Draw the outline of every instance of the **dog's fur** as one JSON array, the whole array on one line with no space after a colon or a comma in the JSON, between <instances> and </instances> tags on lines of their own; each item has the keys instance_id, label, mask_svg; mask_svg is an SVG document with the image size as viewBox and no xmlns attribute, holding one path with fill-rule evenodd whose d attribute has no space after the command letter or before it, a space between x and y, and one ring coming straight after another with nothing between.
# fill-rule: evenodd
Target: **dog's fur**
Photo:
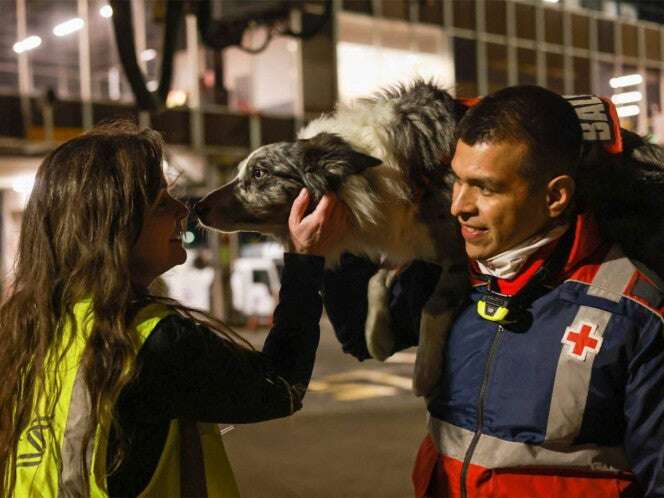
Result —
<instances>
[{"instance_id":1,"label":"dog's fur","mask_svg":"<svg viewBox=\"0 0 664 498\"><path fill-rule=\"evenodd\" d=\"M623 128L621 132L623 143L623 151L621 155L587 154L579 169L577 177L577 195L582 209L593 212L599 224L601 232L606 239L619 243L626 255L635 260L643 263L664 279L664 149L658 145L647 142L644 138Z\"/></svg>"},{"instance_id":2,"label":"dog's fur","mask_svg":"<svg viewBox=\"0 0 664 498\"><path fill-rule=\"evenodd\" d=\"M333 263L343 251L368 255L375 260L401 264L416 258L439 261L453 254L463 257L459 234L449 214L450 201L449 162L453 153L455 125L465 109L446 92L432 84L419 81L409 87L387 91L371 99L362 99L346 106L340 106L335 113L317 118L302 130L297 141L272 144L261 147L240 163L238 177L201 201L198 209L203 225L223 231L246 230L272 234L284 240L287 235L287 219L291 203L303 186L313 194L312 207L326 191L334 191L349 208L352 218L352 230L327 259Z\"/></svg>"},{"instance_id":3,"label":"dog's fur","mask_svg":"<svg viewBox=\"0 0 664 498\"><path fill-rule=\"evenodd\" d=\"M282 239L286 239L288 213L293 200L303 186L313 194L313 206L327 191L333 191L350 209L352 229L326 258L326 264L333 265L344 251L366 255L380 263L402 264L415 259L425 259L436 262L442 266L441 278L421 317L420 339L413 383L416 394L427 395L435 384L439 370L436 363L442 356L442 348L455 311L467 293L466 257L459 231L449 213L451 201L451 178L449 166L454 148L456 123L466 109L446 92L430 83L418 81L409 88L402 87L338 108L335 113L316 119L301 131L297 142L266 145L256 150L240 164L238 175L233 181L210 194L197 205L197 212L204 225L223 231L246 230L270 233ZM394 345L391 320L384 305L389 295L386 285L387 270L381 270L374 278L368 290L369 309L365 330L369 352L374 357L381 360L392 354Z\"/></svg>"},{"instance_id":4,"label":"dog's fur","mask_svg":"<svg viewBox=\"0 0 664 498\"><path fill-rule=\"evenodd\" d=\"M451 172L449 167L455 144L455 127L467 108L432 83L417 81L409 87L400 87L338 108L335 113L318 118L303 129L297 141L266 145L258 149L241 162L237 177L230 183L211 193L196 206L203 225L226 232L244 230L273 234L284 241L288 235L287 223L290 206L303 186L313 194L312 208L325 192L332 191L348 206L352 217L352 229L325 261L333 265L343 251L367 255L375 261L399 264L420 258L441 264L441 277L421 316L419 345L413 384L417 395L428 395L437 381L445 338L456 309L465 297L468 283L463 245L458 229L449 212L451 200ZM628 255L643 262L664 276L664 153L661 148L646 143L641 137L623 130L624 153L610 158L602 152L587 155L579 170L577 186L579 205L595 212L604 236L620 243ZM383 359L392 354L394 342L388 308L390 274L382 269L372 280L368 289L369 307L365 331L369 350L373 357Z\"/></svg>"},{"instance_id":5,"label":"dog's fur","mask_svg":"<svg viewBox=\"0 0 664 498\"><path fill-rule=\"evenodd\" d=\"M203 225L226 232L242 230L269 233L283 240L287 237L287 221L290 205L303 186L313 194L312 207L326 191L333 191L349 206L353 221L353 230L338 246L328 261L334 263L342 251L369 255L372 259L400 264L416 258L437 262L458 258L462 245L454 222L449 214L451 193L449 165L455 145L455 126L467 108L433 83L416 81L409 87L401 86L338 108L335 112L314 120L299 133L298 140L267 145L259 148L242 161L236 178L201 201L198 209ZM664 151L635 134L622 129L624 152L618 156L599 153L587 154L579 170L577 186L579 203L595 213L604 236L621 244L627 255L643 262L658 273L664 274Z\"/></svg>"}]
</instances>

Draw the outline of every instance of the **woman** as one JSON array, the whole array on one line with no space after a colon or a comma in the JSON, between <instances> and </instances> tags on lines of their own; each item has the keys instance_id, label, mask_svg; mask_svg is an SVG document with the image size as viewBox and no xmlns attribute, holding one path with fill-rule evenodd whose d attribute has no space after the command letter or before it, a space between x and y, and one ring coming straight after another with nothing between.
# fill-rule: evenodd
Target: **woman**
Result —
<instances>
[{"instance_id":1,"label":"woman","mask_svg":"<svg viewBox=\"0 0 664 498\"><path fill-rule=\"evenodd\" d=\"M147 287L159 274L186 260L180 236L187 208L169 194L162 170L163 144L156 131L139 131L125 122L99 128L57 147L41 164L23 219L13 289L0 309L0 474L4 476L1 497L110 496L238 496L238 492L216 423L246 423L286 416L299 409L310 378L319 337L320 299L323 259L329 245L346 229L344 208L328 195L311 215L302 218L309 200L305 192L295 201L289 223L293 253L286 253L280 302L262 352L257 352L220 322L149 294Z\"/></svg>"}]
</instances>

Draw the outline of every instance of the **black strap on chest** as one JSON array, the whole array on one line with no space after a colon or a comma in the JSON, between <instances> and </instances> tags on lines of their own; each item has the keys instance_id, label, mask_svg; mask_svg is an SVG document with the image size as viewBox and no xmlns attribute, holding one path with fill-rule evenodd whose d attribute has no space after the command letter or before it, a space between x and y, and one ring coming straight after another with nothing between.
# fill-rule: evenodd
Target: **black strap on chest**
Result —
<instances>
[{"instance_id":1,"label":"black strap on chest","mask_svg":"<svg viewBox=\"0 0 664 498\"><path fill-rule=\"evenodd\" d=\"M541 286L562 272L569 255L575 236L575 230L572 225L563 235L551 256L516 294L509 296L500 293L495 290L495 277L487 276L487 287L477 304L477 312L483 318L501 325L511 325L523 320L528 308L536 298Z\"/></svg>"}]
</instances>

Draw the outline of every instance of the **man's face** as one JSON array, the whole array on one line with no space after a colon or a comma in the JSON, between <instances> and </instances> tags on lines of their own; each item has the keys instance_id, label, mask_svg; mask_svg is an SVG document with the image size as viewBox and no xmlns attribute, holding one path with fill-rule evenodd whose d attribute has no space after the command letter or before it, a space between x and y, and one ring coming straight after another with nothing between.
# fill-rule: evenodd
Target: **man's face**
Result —
<instances>
[{"instance_id":1,"label":"man's face","mask_svg":"<svg viewBox=\"0 0 664 498\"><path fill-rule=\"evenodd\" d=\"M522 159L527 154L527 145L514 142L480 143L471 146L459 140L452 163L452 168L456 177L453 189L453 198L451 212L461 224L461 233L465 241L465 246L468 256L472 259L487 259L512 248L543 229L551 219L547 207L547 189L545 185L538 189L522 176L520 168Z\"/></svg>"}]
</instances>

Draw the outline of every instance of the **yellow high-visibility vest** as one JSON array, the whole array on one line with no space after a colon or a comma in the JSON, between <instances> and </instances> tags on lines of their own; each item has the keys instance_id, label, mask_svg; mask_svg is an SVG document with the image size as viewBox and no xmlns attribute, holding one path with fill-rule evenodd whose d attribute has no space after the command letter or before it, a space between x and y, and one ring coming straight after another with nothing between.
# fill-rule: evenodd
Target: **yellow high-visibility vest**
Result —
<instances>
[{"instance_id":1,"label":"yellow high-visibility vest","mask_svg":"<svg viewBox=\"0 0 664 498\"><path fill-rule=\"evenodd\" d=\"M100 423L96 429L96 434L87 449L85 466L90 477L85 479L80 459L82 438L89 426L90 400L85 386L80 362L94 321L91 300L84 300L73 306L77 329L67 350L51 356L47 364L46 392L59 392L55 405L49 408L42 397L36 401L30 422L20 438L15 463L17 475L14 498L54 498L88 496L92 498L108 498L106 479L106 457L109 423ZM172 420L160 459L149 484L139 496L143 498L176 498L193 495L208 498L239 498L239 491L225 451L219 428L216 424L177 420ZM141 346L161 319L173 313L168 307L152 303L139 311L134 321ZM64 328L65 337L72 337L72 326L68 323Z\"/></svg>"}]
</instances>

